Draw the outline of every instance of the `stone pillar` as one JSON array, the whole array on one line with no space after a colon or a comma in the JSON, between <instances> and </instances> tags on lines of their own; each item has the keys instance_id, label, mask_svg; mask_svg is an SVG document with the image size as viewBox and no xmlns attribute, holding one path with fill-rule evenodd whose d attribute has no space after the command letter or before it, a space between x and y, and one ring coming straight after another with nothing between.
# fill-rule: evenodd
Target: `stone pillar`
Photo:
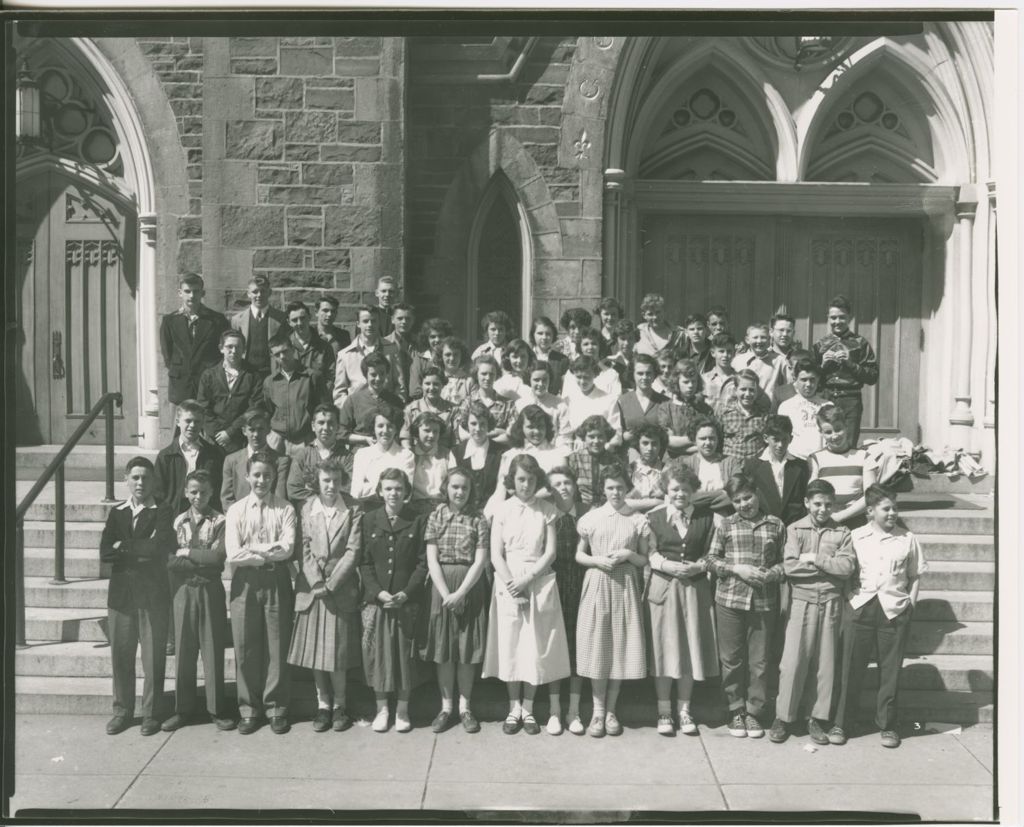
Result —
<instances>
[{"instance_id":1,"label":"stone pillar","mask_svg":"<svg viewBox=\"0 0 1024 827\"><path fill-rule=\"evenodd\" d=\"M979 201L972 185L961 186L956 206L957 232L957 258L953 288L955 326L952 332L956 342L953 381L954 404L950 417L952 447L971 450L971 430L975 420L972 410L971 363L973 332L972 271L974 222Z\"/></svg>"},{"instance_id":2,"label":"stone pillar","mask_svg":"<svg viewBox=\"0 0 1024 827\"><path fill-rule=\"evenodd\" d=\"M986 314L987 336L985 366L985 384L982 451L984 466L993 473L996 469L997 457L995 431L998 334L998 318L996 300L997 292L997 223L996 186L994 180L987 183L989 216L988 221L986 275Z\"/></svg>"},{"instance_id":3,"label":"stone pillar","mask_svg":"<svg viewBox=\"0 0 1024 827\"><path fill-rule=\"evenodd\" d=\"M633 318L632 308L628 306L629 295L624 274L620 266L622 237L621 212L622 189L625 172L620 169L606 169L604 173L603 243L604 293L613 296L626 308L627 318Z\"/></svg>"},{"instance_id":4,"label":"stone pillar","mask_svg":"<svg viewBox=\"0 0 1024 827\"><path fill-rule=\"evenodd\" d=\"M160 370L158 355L160 350L158 333L159 327L159 318L157 310L156 248L157 238L157 216L151 213L138 216L139 236L139 255L137 325L139 350L138 354L137 377L139 392L139 414L138 431L139 447L153 449L161 447L159 386Z\"/></svg>"}]
</instances>

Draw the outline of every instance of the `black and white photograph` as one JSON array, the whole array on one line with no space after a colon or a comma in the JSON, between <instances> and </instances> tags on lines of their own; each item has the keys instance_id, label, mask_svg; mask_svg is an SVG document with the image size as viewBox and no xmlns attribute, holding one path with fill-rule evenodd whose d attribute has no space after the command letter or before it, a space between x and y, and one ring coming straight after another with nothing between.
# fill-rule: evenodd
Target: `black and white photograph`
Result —
<instances>
[{"instance_id":1,"label":"black and white photograph","mask_svg":"<svg viewBox=\"0 0 1024 827\"><path fill-rule=\"evenodd\" d=\"M318 810L339 821L452 819L606 823L657 817L694 821L1019 822L1017 539L1019 349L1017 265L1018 18L1015 11L662 14L559 15L226 11L216 18L157 9L102 17L5 11L5 483L8 692L4 819L132 819Z\"/></svg>"}]
</instances>

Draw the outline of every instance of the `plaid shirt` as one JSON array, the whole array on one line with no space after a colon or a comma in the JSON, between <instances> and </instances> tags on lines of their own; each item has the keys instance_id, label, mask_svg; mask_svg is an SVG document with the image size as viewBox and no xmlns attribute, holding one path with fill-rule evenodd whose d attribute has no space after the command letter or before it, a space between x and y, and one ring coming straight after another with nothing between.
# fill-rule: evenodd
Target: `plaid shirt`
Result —
<instances>
[{"instance_id":1,"label":"plaid shirt","mask_svg":"<svg viewBox=\"0 0 1024 827\"><path fill-rule=\"evenodd\" d=\"M572 452L568 458L568 466L576 475L579 494L585 511L603 505L605 501L603 489L600 483L600 475L604 468L614 466L624 467L623 462L615 455L607 451L603 451L597 456L592 455L585 448Z\"/></svg>"},{"instance_id":2,"label":"plaid shirt","mask_svg":"<svg viewBox=\"0 0 1024 827\"><path fill-rule=\"evenodd\" d=\"M226 556L225 543L225 531L226 519L224 515L212 509L197 522L192 519L191 510L186 510L175 518L173 525L176 534L178 550L189 550L188 557L180 557L176 555L168 560L168 568L182 576L195 578L199 581L209 581L220 578Z\"/></svg>"},{"instance_id":3,"label":"plaid shirt","mask_svg":"<svg viewBox=\"0 0 1024 827\"><path fill-rule=\"evenodd\" d=\"M424 539L426 543L433 543L437 545L439 562L443 564L455 564L472 565L478 550L483 549L485 554L489 553L490 543L490 533L488 521L479 512L471 511L456 514L447 503L441 503L429 516L426 525Z\"/></svg>"},{"instance_id":4,"label":"plaid shirt","mask_svg":"<svg viewBox=\"0 0 1024 827\"><path fill-rule=\"evenodd\" d=\"M779 603L778 582L783 579L783 553L786 542L786 528L780 519L763 513L753 523L737 514L725 517L716 531L705 559L710 571L717 575L716 602L724 607L757 611L776 611ZM743 564L768 569L769 581L761 589L756 589L732 574L732 565Z\"/></svg>"},{"instance_id":5,"label":"plaid shirt","mask_svg":"<svg viewBox=\"0 0 1024 827\"><path fill-rule=\"evenodd\" d=\"M748 459L758 456L766 446L762 433L770 405L764 396L758 396L750 413L745 412L740 406L738 401L734 399L722 407L719 418L724 431L723 454L741 459Z\"/></svg>"}]
</instances>

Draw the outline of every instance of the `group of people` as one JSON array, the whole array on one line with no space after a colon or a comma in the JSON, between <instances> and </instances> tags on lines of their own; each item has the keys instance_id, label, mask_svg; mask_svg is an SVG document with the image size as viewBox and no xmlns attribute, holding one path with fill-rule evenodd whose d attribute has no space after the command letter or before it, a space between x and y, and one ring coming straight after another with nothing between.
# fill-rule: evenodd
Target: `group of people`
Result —
<instances>
[{"instance_id":1,"label":"group of people","mask_svg":"<svg viewBox=\"0 0 1024 827\"><path fill-rule=\"evenodd\" d=\"M204 306L202 277L188 273L180 282L181 309L165 317L161 335L176 415L174 438L153 462L136 456L125 469L130 498L111 511L101 539L101 558L112 564L109 605L114 681L113 735L129 727L135 712L135 655L141 642L144 673L142 734L178 729L196 716L196 661L203 658L207 711L220 729L289 731L289 665L312 669L317 699L313 729L342 731L353 723L346 702L346 672L360 665L378 700L374 731L397 730L410 731L409 698L428 672L436 672L442 705L431 727L479 730L471 695L477 673L506 682L510 704L503 732L541 732L533 707L537 686L548 687L548 734L618 735L617 701L622 680L654 679L659 734L698 733L690 701L694 682L720 677L735 737L762 737L774 704L769 738L781 743L802 724L816 743L844 744L854 724L869 658L878 650L879 685L875 718L885 746L899 746L896 709L898 675L924 560L915 537L898 525L896 495L876 481L876 469L859 443L862 385L877 382L878 366L869 343L850 329L851 304L841 295L828 302L829 335L803 351L786 314L749 326L738 348L721 307L668 324L661 296L645 296L640 325L629 321L614 298L562 314L563 339L547 317L534 318L528 341L511 337L514 322L498 310L483 317L483 342L472 353L444 319L427 319L413 345L414 308L398 301L393 280L379 281L376 307L359 307L354 337L333 325L337 303L325 296L316 307L316 325L302 303L289 304L286 317L270 305L271 285L257 277L249 283L250 307L228 320ZM163 722L157 713L167 653L176 653L175 713ZM236 661L238 720L224 698L224 653L230 631ZM584 678L591 681L592 711L586 723L580 708Z\"/></svg>"}]
</instances>

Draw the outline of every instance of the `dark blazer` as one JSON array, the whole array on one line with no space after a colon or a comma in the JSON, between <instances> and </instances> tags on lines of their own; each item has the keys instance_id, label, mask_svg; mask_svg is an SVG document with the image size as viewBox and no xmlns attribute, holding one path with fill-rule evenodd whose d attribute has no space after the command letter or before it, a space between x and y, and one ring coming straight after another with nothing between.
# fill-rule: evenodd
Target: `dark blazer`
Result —
<instances>
[{"instance_id":1,"label":"dark blazer","mask_svg":"<svg viewBox=\"0 0 1024 827\"><path fill-rule=\"evenodd\" d=\"M150 609L166 611L170 599L166 564L167 558L175 553L177 540L173 525L174 514L167 504L158 504L156 508L145 509L140 514L137 523L133 529L129 500L109 512L100 540L100 560L113 566L108 588L108 607L125 611L137 609ZM120 542L119 548L114 548L115 542Z\"/></svg>"},{"instance_id":2,"label":"dark blazer","mask_svg":"<svg viewBox=\"0 0 1024 827\"><path fill-rule=\"evenodd\" d=\"M706 507L721 513L733 513L731 502L723 489L716 491L699 491L694 494L692 501L695 507ZM728 481L730 476L743 471L744 467L742 461L734 457L723 457L722 462L722 475L723 483ZM683 464L695 473L699 474L700 460L699 454L695 453L680 457L673 461Z\"/></svg>"},{"instance_id":3,"label":"dark blazer","mask_svg":"<svg viewBox=\"0 0 1024 827\"><path fill-rule=\"evenodd\" d=\"M548 355L548 363L551 369L552 377L549 387L549 392L560 396L564 380L564 377L569 370L570 360L567 355L560 351L552 349Z\"/></svg>"},{"instance_id":4,"label":"dark blazer","mask_svg":"<svg viewBox=\"0 0 1024 827\"><path fill-rule=\"evenodd\" d=\"M239 375L233 387L229 389L222 363L205 369L199 380L197 400L206 412L204 431L210 440L221 430L228 431L231 441L225 450L229 452L244 446L245 441L241 432L246 411L254 407L263 407L262 378L246 366L239 367Z\"/></svg>"},{"instance_id":5,"label":"dark blazer","mask_svg":"<svg viewBox=\"0 0 1024 827\"><path fill-rule=\"evenodd\" d=\"M202 305L198 312L194 338L190 336L187 318L178 311L164 315L161 321L160 340L163 357L168 374L168 400L175 404L196 396L199 379L204 370L220 361L220 336L229 326L227 319L219 313Z\"/></svg>"},{"instance_id":6,"label":"dark blazer","mask_svg":"<svg viewBox=\"0 0 1024 827\"><path fill-rule=\"evenodd\" d=\"M337 613L358 611L360 604L360 590L357 573L361 540L362 514L343 493L343 501L349 509L333 532L329 533L323 515L312 513L313 500L306 501L301 512L301 534L302 552L300 568L295 581L295 612L307 612L313 603L312 586L323 583L328 593L321 599L330 610Z\"/></svg>"},{"instance_id":7,"label":"dark blazer","mask_svg":"<svg viewBox=\"0 0 1024 827\"><path fill-rule=\"evenodd\" d=\"M376 605L379 592L385 590L392 594L403 591L409 596L409 605L416 603L422 592L427 575L424 535L426 518L418 516L407 507L398 514L393 524L388 520L384 506L367 513L362 519L360 563L359 570L363 586L363 600Z\"/></svg>"},{"instance_id":8,"label":"dark blazer","mask_svg":"<svg viewBox=\"0 0 1024 827\"><path fill-rule=\"evenodd\" d=\"M251 492L247 477L248 450L246 446L239 450L228 455L223 461L220 499L225 513L229 506L247 496ZM262 450L277 456L277 476L275 482L274 493L282 500L286 500L286 488L291 459L287 455L279 454L267 445Z\"/></svg>"},{"instance_id":9,"label":"dark blazer","mask_svg":"<svg viewBox=\"0 0 1024 827\"><path fill-rule=\"evenodd\" d=\"M321 338L327 341L336 355L342 349L348 346L351 342L351 336L347 330L332 325L322 332L317 328L313 327Z\"/></svg>"},{"instance_id":10,"label":"dark blazer","mask_svg":"<svg viewBox=\"0 0 1024 827\"><path fill-rule=\"evenodd\" d=\"M298 510L314 496L315 486L317 482L317 467L321 461L318 450L314 442L293 451L290 457L290 466L287 476L286 492L287 497ZM346 458L349 453L347 445L340 439L336 441L331 455L340 459ZM351 484L349 479L346 485Z\"/></svg>"},{"instance_id":11,"label":"dark blazer","mask_svg":"<svg viewBox=\"0 0 1024 827\"><path fill-rule=\"evenodd\" d=\"M473 489L477 503L481 507L491 497L499 483L498 476L503 453L501 446L497 445L493 441L489 442L487 454L484 465L481 469L473 469L470 462L465 455L469 440L464 440L453 448L452 452L457 466L469 472L473 480Z\"/></svg>"},{"instance_id":12,"label":"dark blazer","mask_svg":"<svg viewBox=\"0 0 1024 827\"><path fill-rule=\"evenodd\" d=\"M246 343L243 358L247 358L249 342L249 331L252 314L250 308L246 307L230 317L230 326L234 329L241 331ZM287 328L288 324L287 317L283 312L274 306L269 306L267 313L267 321L268 343L273 339L276 334L282 327Z\"/></svg>"},{"instance_id":13,"label":"dark blazer","mask_svg":"<svg viewBox=\"0 0 1024 827\"><path fill-rule=\"evenodd\" d=\"M156 488L155 495L157 502L167 504L175 516L188 508L189 505L183 494L186 477L188 473L186 459L182 453L178 439L174 438L171 443L159 452L154 463L156 474ZM217 511L222 511L220 499L224 453L216 444L200 438L200 446L195 469L207 470L211 477L212 491L210 506Z\"/></svg>"},{"instance_id":14,"label":"dark blazer","mask_svg":"<svg viewBox=\"0 0 1024 827\"><path fill-rule=\"evenodd\" d=\"M761 508L767 513L777 517L787 525L805 516L807 512L803 502L809 478L809 466L804 460L794 458L787 460L784 467L783 490L780 495L773 476L770 463L760 458L750 458L745 463L744 470L753 480L757 488Z\"/></svg>"},{"instance_id":15,"label":"dark blazer","mask_svg":"<svg viewBox=\"0 0 1024 827\"><path fill-rule=\"evenodd\" d=\"M656 540L658 552L668 559L675 561L695 562L703 558L709 549L714 527L714 514L707 508L695 506L684 538L680 536L676 528L668 521L668 510L666 506L659 506L647 513L647 517ZM665 576L658 572L652 572L656 575Z\"/></svg>"}]
</instances>

